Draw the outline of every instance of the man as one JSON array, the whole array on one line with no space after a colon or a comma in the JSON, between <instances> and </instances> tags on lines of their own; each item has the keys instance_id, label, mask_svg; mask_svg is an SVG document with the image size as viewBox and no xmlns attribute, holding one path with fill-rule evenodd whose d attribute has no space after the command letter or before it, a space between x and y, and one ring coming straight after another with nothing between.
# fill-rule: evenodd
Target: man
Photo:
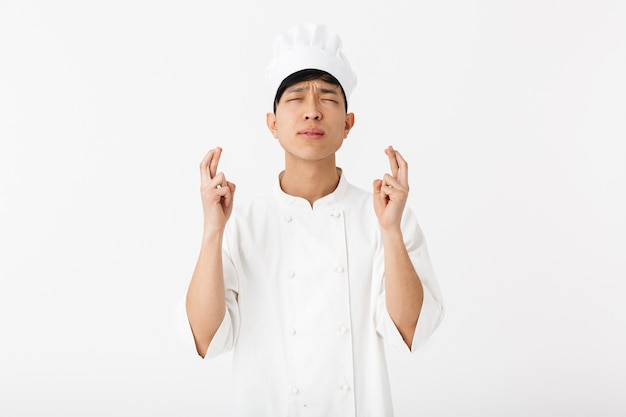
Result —
<instances>
[{"instance_id":1,"label":"man","mask_svg":"<svg viewBox=\"0 0 626 417\"><path fill-rule=\"evenodd\" d=\"M334 156L354 125L354 114L347 112L347 101L357 80L341 49L341 40L326 26L305 24L295 27L275 41L275 57L267 72L275 110L267 115L267 126L285 152L285 165L273 194L256 199L247 207L235 207L235 187L218 168L222 148L211 149L200 164L204 228L200 255L187 292L186 311L197 352L203 357L212 357L233 348L233 368L238 416L389 416L393 414L382 339L411 351L426 340L443 318L442 300L429 260L424 238L412 212L405 205L409 191L407 162L391 145L385 151L392 172L373 182L373 194L349 185Z\"/></svg>"}]
</instances>

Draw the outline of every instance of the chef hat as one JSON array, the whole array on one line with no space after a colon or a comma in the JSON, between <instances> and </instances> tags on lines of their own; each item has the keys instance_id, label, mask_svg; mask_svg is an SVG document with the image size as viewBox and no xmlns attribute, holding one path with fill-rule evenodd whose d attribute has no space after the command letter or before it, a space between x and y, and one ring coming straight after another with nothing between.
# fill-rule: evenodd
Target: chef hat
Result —
<instances>
[{"instance_id":1,"label":"chef hat","mask_svg":"<svg viewBox=\"0 0 626 417\"><path fill-rule=\"evenodd\" d=\"M326 26L306 23L297 25L274 40L274 57L267 69L266 74L268 83L269 93L273 101L280 85L285 78L298 71L306 69L318 69L329 73L337 79L343 89L347 100L357 84L357 78L342 50L342 41L333 30Z\"/></svg>"}]
</instances>

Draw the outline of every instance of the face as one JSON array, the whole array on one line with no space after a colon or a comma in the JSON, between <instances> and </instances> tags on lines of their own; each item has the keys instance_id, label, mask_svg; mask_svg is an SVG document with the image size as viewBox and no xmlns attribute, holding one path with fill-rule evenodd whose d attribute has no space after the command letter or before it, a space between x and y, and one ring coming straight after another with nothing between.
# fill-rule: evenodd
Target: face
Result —
<instances>
[{"instance_id":1,"label":"face","mask_svg":"<svg viewBox=\"0 0 626 417\"><path fill-rule=\"evenodd\" d=\"M334 157L335 152L339 149L354 123L354 117L352 113L346 114L344 99L340 87L320 80L313 80L299 83L287 88L277 105L275 113L267 113L267 124L274 137L278 139L288 158L311 162L327 160Z\"/></svg>"}]
</instances>

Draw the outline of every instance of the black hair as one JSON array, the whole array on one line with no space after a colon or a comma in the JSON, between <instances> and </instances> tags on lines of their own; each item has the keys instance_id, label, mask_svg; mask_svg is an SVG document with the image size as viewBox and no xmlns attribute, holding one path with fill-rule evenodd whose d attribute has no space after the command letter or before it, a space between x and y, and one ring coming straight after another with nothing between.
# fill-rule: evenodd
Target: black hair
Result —
<instances>
[{"instance_id":1,"label":"black hair","mask_svg":"<svg viewBox=\"0 0 626 417\"><path fill-rule=\"evenodd\" d=\"M304 69L294 73L285 78L280 85L277 90L273 105L274 114L281 97L282 97L287 88L304 81L320 80L336 86L340 87L344 100L346 113L347 112L348 106L346 96L342 86L336 78L328 72L316 69Z\"/></svg>"}]
</instances>

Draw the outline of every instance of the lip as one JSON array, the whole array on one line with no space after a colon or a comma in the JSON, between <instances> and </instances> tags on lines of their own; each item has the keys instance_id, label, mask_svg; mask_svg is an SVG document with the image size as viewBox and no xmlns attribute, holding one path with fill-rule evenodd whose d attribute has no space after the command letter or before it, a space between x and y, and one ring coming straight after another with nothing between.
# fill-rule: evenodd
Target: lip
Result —
<instances>
[{"instance_id":1,"label":"lip","mask_svg":"<svg viewBox=\"0 0 626 417\"><path fill-rule=\"evenodd\" d=\"M324 131L319 129L313 128L307 128L302 130L298 131L298 135L302 136L308 139L317 139L321 138L324 134Z\"/></svg>"}]
</instances>

